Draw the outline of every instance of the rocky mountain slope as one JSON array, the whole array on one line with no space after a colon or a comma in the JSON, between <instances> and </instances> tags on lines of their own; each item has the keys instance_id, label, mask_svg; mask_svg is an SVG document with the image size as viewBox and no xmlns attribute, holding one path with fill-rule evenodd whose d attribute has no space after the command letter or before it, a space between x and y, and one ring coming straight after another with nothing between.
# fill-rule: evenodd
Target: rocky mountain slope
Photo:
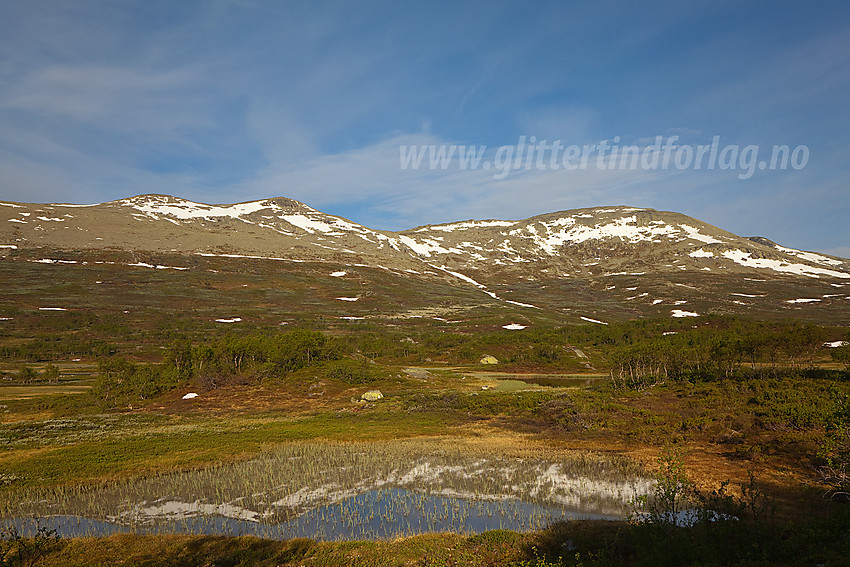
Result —
<instances>
[{"instance_id":1,"label":"rocky mountain slope","mask_svg":"<svg viewBox=\"0 0 850 567\"><path fill-rule=\"evenodd\" d=\"M280 260L385 270L397 277L470 288L490 297L487 301L527 310L537 309L566 314L580 307L579 319L597 321L599 316L613 317L651 315L688 316L708 312L750 312L758 317L767 313L786 315L801 310L816 318L824 316L828 307L831 320L843 320L850 309L850 260L786 247L761 237L743 238L682 214L622 206L590 208L546 214L523 220L475 220L419 227L402 232L376 231L343 218L326 214L297 201L283 197L229 205L206 205L164 195L144 195L95 205L0 203L0 253L6 260L49 263L78 262L59 257L70 252L89 254L130 251L136 261L126 265L179 269L187 266L156 265L144 260L147 254L166 254L175 265L187 258Z\"/></svg>"}]
</instances>

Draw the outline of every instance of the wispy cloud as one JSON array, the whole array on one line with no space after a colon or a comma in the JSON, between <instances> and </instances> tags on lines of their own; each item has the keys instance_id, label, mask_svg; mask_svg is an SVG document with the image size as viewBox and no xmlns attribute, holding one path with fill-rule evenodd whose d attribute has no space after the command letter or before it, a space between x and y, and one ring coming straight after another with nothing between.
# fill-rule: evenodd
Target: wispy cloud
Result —
<instances>
[{"instance_id":1,"label":"wispy cloud","mask_svg":"<svg viewBox=\"0 0 850 567\"><path fill-rule=\"evenodd\" d=\"M47 67L23 76L16 84L4 92L0 106L38 114L46 118L64 118L84 122L100 120L113 120L113 128L143 128L160 130L164 125L158 120L149 122L156 117L156 110L165 105L191 107L191 86L197 82L197 72L190 70L168 70L161 72L123 67L63 65ZM190 117L183 114L185 121ZM168 118L175 118L172 112Z\"/></svg>"}]
</instances>

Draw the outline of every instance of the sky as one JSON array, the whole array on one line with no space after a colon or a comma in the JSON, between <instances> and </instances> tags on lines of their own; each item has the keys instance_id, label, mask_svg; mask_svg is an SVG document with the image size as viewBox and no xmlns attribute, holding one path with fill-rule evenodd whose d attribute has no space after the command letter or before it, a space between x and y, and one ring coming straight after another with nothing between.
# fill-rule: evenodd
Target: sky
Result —
<instances>
[{"instance_id":1,"label":"sky","mask_svg":"<svg viewBox=\"0 0 850 567\"><path fill-rule=\"evenodd\" d=\"M425 224L477 218L518 219L566 209L623 204L682 212L743 236L760 235L790 246L850 257L850 2L758 1L431 2L191 0L170 1L31 0L5 3L0 21L0 201L96 203L147 193L164 193L206 203L230 203L285 196L376 229L398 230ZM567 146L630 145L650 149L659 137L668 147L670 167L612 167L591 153L583 168L542 148L526 162L528 142ZM428 148L484 148L478 168L455 161L430 168ZM688 152L713 142L726 153L725 167L687 163ZM795 153L784 168L756 167L782 144ZM401 158L410 150L427 152L419 168Z\"/></svg>"}]
</instances>

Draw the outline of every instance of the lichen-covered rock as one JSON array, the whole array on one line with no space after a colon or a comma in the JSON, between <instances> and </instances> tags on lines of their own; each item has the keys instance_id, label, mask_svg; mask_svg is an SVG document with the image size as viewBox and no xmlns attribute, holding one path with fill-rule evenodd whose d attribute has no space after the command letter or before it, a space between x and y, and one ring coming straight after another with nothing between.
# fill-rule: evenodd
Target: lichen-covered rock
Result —
<instances>
[{"instance_id":1,"label":"lichen-covered rock","mask_svg":"<svg viewBox=\"0 0 850 567\"><path fill-rule=\"evenodd\" d=\"M379 400L383 398L383 394L378 390L371 390L366 392L361 395L361 400L368 401L370 402Z\"/></svg>"}]
</instances>

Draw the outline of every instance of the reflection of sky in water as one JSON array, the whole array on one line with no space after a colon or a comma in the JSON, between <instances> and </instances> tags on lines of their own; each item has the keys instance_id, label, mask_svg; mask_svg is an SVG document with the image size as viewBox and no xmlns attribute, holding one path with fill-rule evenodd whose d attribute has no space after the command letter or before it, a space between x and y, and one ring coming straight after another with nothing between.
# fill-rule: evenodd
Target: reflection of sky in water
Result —
<instances>
[{"instance_id":1,"label":"reflection of sky in water","mask_svg":"<svg viewBox=\"0 0 850 567\"><path fill-rule=\"evenodd\" d=\"M653 481L639 477L622 462L586 458L570 461L486 458L461 451L438 451L424 455L424 448L437 446L427 443L413 444L358 444L347 446L296 445L244 463L115 484L102 489L44 493L27 501L6 503L8 517L31 518L53 516L49 524L64 535L105 534L114 531L250 534L268 537L309 537L319 539L360 539L436 531L477 532L501 528L520 530L538 529L556 520L578 518L618 518L630 512L633 499L652 491Z\"/></svg>"},{"instance_id":2,"label":"reflection of sky in water","mask_svg":"<svg viewBox=\"0 0 850 567\"><path fill-rule=\"evenodd\" d=\"M428 532L478 533L495 529L509 529L521 531L541 528L557 520L580 519L615 519L611 516L573 512L563 508L510 500L500 501L488 500L474 501L431 495L422 495L403 489L391 489L364 493L343 501L315 508L285 522L271 524L217 515L191 513L191 506L173 502L186 513L177 520L177 515L162 516L153 521L134 525L100 521L78 516L52 516L44 519L13 522L26 534L34 534L39 526L56 530L63 538L126 532L147 533L178 533L248 535L277 539L304 537L320 540L351 540L384 538Z\"/></svg>"}]
</instances>

